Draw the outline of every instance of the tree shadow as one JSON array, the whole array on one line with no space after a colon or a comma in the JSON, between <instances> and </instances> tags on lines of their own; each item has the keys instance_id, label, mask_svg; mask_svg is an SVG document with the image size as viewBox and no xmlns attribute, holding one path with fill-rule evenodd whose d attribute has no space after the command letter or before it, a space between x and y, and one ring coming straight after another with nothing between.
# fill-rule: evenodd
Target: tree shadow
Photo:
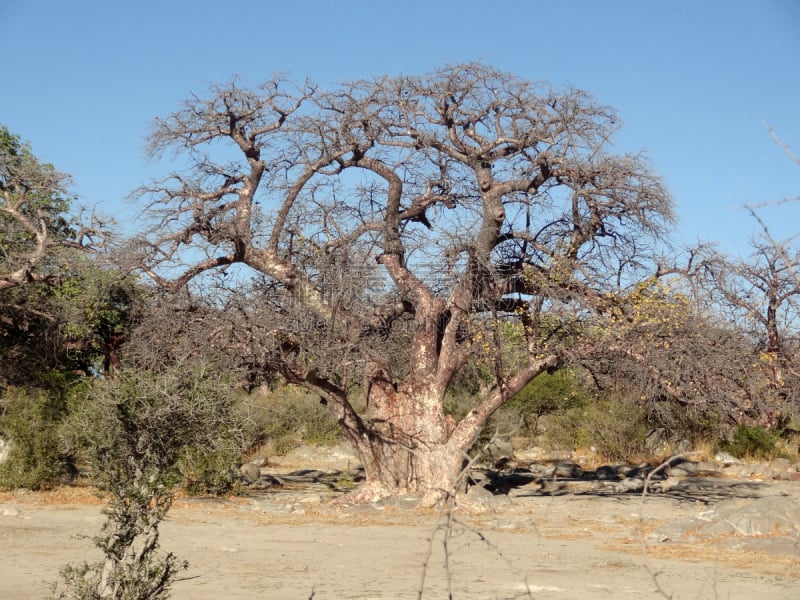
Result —
<instances>
[{"instance_id":1,"label":"tree shadow","mask_svg":"<svg viewBox=\"0 0 800 600\"><path fill-rule=\"evenodd\" d=\"M470 480L471 485L479 485L496 495L508 495L516 498L554 496L637 497L645 495L683 501L710 504L733 498L758 498L767 495L772 482L729 479L718 472L683 458L676 458L660 465L605 465L590 471L585 471L575 464L567 461L552 463L537 463L528 468L517 468L507 472L488 469L473 469ZM676 471L682 474L675 476Z\"/></svg>"}]
</instances>

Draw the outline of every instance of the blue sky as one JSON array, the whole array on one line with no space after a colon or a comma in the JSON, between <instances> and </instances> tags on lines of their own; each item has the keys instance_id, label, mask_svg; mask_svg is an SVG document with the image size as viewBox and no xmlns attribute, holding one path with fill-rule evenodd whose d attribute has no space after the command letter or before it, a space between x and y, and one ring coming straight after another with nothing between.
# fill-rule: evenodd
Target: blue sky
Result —
<instances>
[{"instance_id":1,"label":"blue sky","mask_svg":"<svg viewBox=\"0 0 800 600\"><path fill-rule=\"evenodd\" d=\"M0 90L0 121L32 144L35 154L73 176L81 202L132 226L136 209L125 196L150 177L167 172L167 166L147 162L142 151L150 120L171 111L191 92L202 93L208 85L238 75L253 84L281 70L300 80L309 76L323 86L370 75L424 73L444 64L480 60L530 79L583 88L618 111L626 126L616 141L619 151L645 151L676 197L679 224L675 239L689 243L699 240L716 241L729 253L747 252L747 239L759 226L740 206L800 195L800 170L771 138L765 122L800 156L800 0L716 0L700 2L588 1L508 1L494 4L472 1L407 0L399 3L334 0L295 2L152 0L0 0L0 55L4 57ZM800 201L759 210L775 236L783 239L800 231Z\"/></svg>"}]
</instances>

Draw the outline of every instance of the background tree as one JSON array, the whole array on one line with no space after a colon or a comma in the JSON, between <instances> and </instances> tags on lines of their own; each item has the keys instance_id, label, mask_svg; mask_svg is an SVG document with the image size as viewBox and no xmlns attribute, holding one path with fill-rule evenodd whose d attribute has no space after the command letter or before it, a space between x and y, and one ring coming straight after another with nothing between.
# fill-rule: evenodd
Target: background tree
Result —
<instances>
[{"instance_id":1,"label":"background tree","mask_svg":"<svg viewBox=\"0 0 800 600\"><path fill-rule=\"evenodd\" d=\"M102 247L104 232L98 227L81 225L80 219L70 214L72 198L67 194L70 178L37 159L28 145L3 127L0 131L0 260L0 351L4 359L0 372L0 383L33 383L37 374L61 366L86 371L92 359L86 352L79 356L76 341L77 326L88 332L83 326L94 320L96 327L92 335L100 334L100 322L89 313L103 302L96 295L118 294L110 288L125 284L111 283L113 271L110 266L101 264L97 256L86 251ZM107 354L112 353L106 337ZM79 314L85 302L86 314ZM99 351L99 344L94 344L94 350ZM86 291L87 297L77 300Z\"/></svg>"},{"instance_id":2,"label":"background tree","mask_svg":"<svg viewBox=\"0 0 800 600\"><path fill-rule=\"evenodd\" d=\"M68 176L55 170L52 165L40 162L33 154L31 148L5 127L0 128L0 217L0 291L35 281L49 282L58 276L56 256L60 248L82 248L95 232L77 226L77 222L68 215L71 199L66 191L70 181Z\"/></svg>"},{"instance_id":3,"label":"background tree","mask_svg":"<svg viewBox=\"0 0 800 600\"><path fill-rule=\"evenodd\" d=\"M757 363L770 388L765 390L764 413L770 413L773 420L783 413L792 411L792 404L797 401L796 393L797 377L798 326L800 322L800 280L796 277L800 266L800 253L788 242L778 243L765 237L758 237L751 240L752 254L744 259L720 259L713 273L713 291L719 308L728 320L734 323L747 336L757 353Z\"/></svg>"},{"instance_id":4,"label":"background tree","mask_svg":"<svg viewBox=\"0 0 800 600\"><path fill-rule=\"evenodd\" d=\"M610 318L616 325L597 333L606 343L594 345L594 351L585 353L580 362L591 374L599 390L617 391L619 396L645 409L650 427L663 427L680 439L718 441L726 438L736 425L757 421L768 413L765 398L767 380L759 370L752 368L759 363L759 350L751 337L719 311L719 306L709 295L708 269L717 258L707 251L702 257L695 255L698 265L682 272L642 281L612 308Z\"/></svg>"},{"instance_id":5,"label":"background tree","mask_svg":"<svg viewBox=\"0 0 800 600\"><path fill-rule=\"evenodd\" d=\"M100 251L103 239L99 228L86 228L70 213L69 178L35 157L29 146L3 127L0 134L0 436L11 440L9 459L0 466L0 486L49 487L75 475L74 458L61 450L57 433L59 424L67 414L69 399L85 390L76 380L103 373L111 375L111 366L118 361L120 348L141 307L143 295L133 279L115 269Z\"/></svg>"},{"instance_id":6,"label":"background tree","mask_svg":"<svg viewBox=\"0 0 800 600\"><path fill-rule=\"evenodd\" d=\"M230 310L257 327L239 329L240 342L256 345L251 353L288 380L316 391L337 419L365 466L367 482L354 499L369 499L403 491L420 492L425 503L438 501L455 489L464 457L490 416L531 380L594 348L597 328L612 327L609 308L653 266L652 256L672 221L672 202L663 185L639 156L611 154L608 142L617 127L617 115L578 90L555 91L478 63L445 68L427 76L386 78L353 82L323 93L309 83L296 87L278 77L250 90L235 82L213 87L207 97L192 96L179 111L155 122L148 149L153 156L176 151L189 167L140 191L159 222L140 245L142 268L165 288L177 290L195 281L199 290L218 283ZM458 372L477 356L491 366L492 382L469 412L458 420L445 412L445 394ZM520 324L520 336L500 336L508 321ZM367 407L358 411L352 399L358 390Z\"/></svg>"}]
</instances>

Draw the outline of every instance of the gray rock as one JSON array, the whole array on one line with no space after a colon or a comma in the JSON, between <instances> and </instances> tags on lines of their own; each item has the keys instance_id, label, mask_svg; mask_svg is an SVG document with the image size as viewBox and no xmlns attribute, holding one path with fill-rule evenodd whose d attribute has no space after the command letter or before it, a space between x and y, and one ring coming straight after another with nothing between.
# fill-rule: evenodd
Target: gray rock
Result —
<instances>
[{"instance_id":1,"label":"gray rock","mask_svg":"<svg viewBox=\"0 0 800 600\"><path fill-rule=\"evenodd\" d=\"M619 494L624 493L638 492L643 490L644 486L643 480L639 478L626 478L619 481L609 482L604 482L603 487L605 489Z\"/></svg>"},{"instance_id":2,"label":"gray rock","mask_svg":"<svg viewBox=\"0 0 800 600\"><path fill-rule=\"evenodd\" d=\"M507 504L511 501L506 494L500 494L496 495L481 485L474 485L468 488L466 494L457 498L457 506L471 512L481 512L494 510L501 504Z\"/></svg>"},{"instance_id":3,"label":"gray rock","mask_svg":"<svg viewBox=\"0 0 800 600\"><path fill-rule=\"evenodd\" d=\"M648 487L648 492L659 493L665 493L678 486L682 481L678 478L670 477L664 480L656 481L651 481Z\"/></svg>"},{"instance_id":4,"label":"gray rock","mask_svg":"<svg viewBox=\"0 0 800 600\"><path fill-rule=\"evenodd\" d=\"M257 455L253 457L253 459L249 462L259 467L267 466L268 460L265 456L261 455Z\"/></svg>"},{"instance_id":5,"label":"gray rock","mask_svg":"<svg viewBox=\"0 0 800 600\"><path fill-rule=\"evenodd\" d=\"M497 467L501 467L506 465L510 462L514 461L514 451L511 443L506 440L499 438L494 438L487 446L485 450L486 456L491 465Z\"/></svg>"},{"instance_id":6,"label":"gray rock","mask_svg":"<svg viewBox=\"0 0 800 600\"><path fill-rule=\"evenodd\" d=\"M736 478L740 479L749 477L752 473L752 471L748 465L742 464L729 464L724 466L721 471L721 474L726 477Z\"/></svg>"},{"instance_id":7,"label":"gray rock","mask_svg":"<svg viewBox=\"0 0 800 600\"><path fill-rule=\"evenodd\" d=\"M783 496L770 496L761 498L741 498L722 501L709 510L704 510L693 517L676 520L657 529L651 538L660 541L685 541L695 539L714 538L733 535L742 537L759 536L785 536L796 540L800 532L800 499Z\"/></svg>"},{"instance_id":8,"label":"gray rock","mask_svg":"<svg viewBox=\"0 0 800 600\"><path fill-rule=\"evenodd\" d=\"M747 536L761 536L781 534L797 536L800 532L800 499L782 496L773 496L756 499L738 499L723 501L716 505L709 516L709 522L699 528L700 533L710 536L732 534Z\"/></svg>"},{"instance_id":9,"label":"gray rock","mask_svg":"<svg viewBox=\"0 0 800 600\"><path fill-rule=\"evenodd\" d=\"M580 478L583 474L583 470L578 464L570 461L563 461L556 464L555 469L554 476L558 478Z\"/></svg>"},{"instance_id":10,"label":"gray rock","mask_svg":"<svg viewBox=\"0 0 800 600\"><path fill-rule=\"evenodd\" d=\"M794 468L790 460L786 458L774 458L769 464L770 468L775 471L779 471L788 472Z\"/></svg>"},{"instance_id":11,"label":"gray rock","mask_svg":"<svg viewBox=\"0 0 800 600\"><path fill-rule=\"evenodd\" d=\"M560 461L571 461L573 456L571 451L553 451L546 456L546 460L555 462Z\"/></svg>"},{"instance_id":12,"label":"gray rock","mask_svg":"<svg viewBox=\"0 0 800 600\"><path fill-rule=\"evenodd\" d=\"M611 466L606 465L600 467L596 469L595 474L595 478L601 480L617 480L620 478L617 469Z\"/></svg>"},{"instance_id":13,"label":"gray rock","mask_svg":"<svg viewBox=\"0 0 800 600\"><path fill-rule=\"evenodd\" d=\"M719 452L714 456L714 460L724 465L728 465L741 464L741 461L739 459L728 453L723 451L724 452Z\"/></svg>"},{"instance_id":14,"label":"gray rock","mask_svg":"<svg viewBox=\"0 0 800 600\"><path fill-rule=\"evenodd\" d=\"M707 475L717 475L719 472L719 467L718 463L710 461L702 461L696 464L696 473Z\"/></svg>"},{"instance_id":15,"label":"gray rock","mask_svg":"<svg viewBox=\"0 0 800 600\"><path fill-rule=\"evenodd\" d=\"M244 464L240 466L239 472L242 477L246 483L255 483L259 478L261 474L260 471L260 467L250 462Z\"/></svg>"},{"instance_id":16,"label":"gray rock","mask_svg":"<svg viewBox=\"0 0 800 600\"><path fill-rule=\"evenodd\" d=\"M698 471L697 464L690 461L684 461L667 468L667 474L671 477L685 477L695 475Z\"/></svg>"},{"instance_id":17,"label":"gray rock","mask_svg":"<svg viewBox=\"0 0 800 600\"><path fill-rule=\"evenodd\" d=\"M757 464L748 465L750 466L751 476L761 477L765 479L772 479L775 477L775 473L770 467L766 465Z\"/></svg>"},{"instance_id":18,"label":"gray rock","mask_svg":"<svg viewBox=\"0 0 800 600\"><path fill-rule=\"evenodd\" d=\"M668 436L666 428L659 427L650 430L646 436L644 445L650 456L662 456L668 449Z\"/></svg>"}]
</instances>

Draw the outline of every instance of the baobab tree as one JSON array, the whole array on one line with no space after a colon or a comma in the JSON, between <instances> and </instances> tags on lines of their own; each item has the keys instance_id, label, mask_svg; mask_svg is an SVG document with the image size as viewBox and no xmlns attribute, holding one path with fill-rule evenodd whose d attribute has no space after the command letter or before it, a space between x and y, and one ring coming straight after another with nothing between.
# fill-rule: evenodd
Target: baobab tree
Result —
<instances>
[{"instance_id":1,"label":"baobab tree","mask_svg":"<svg viewBox=\"0 0 800 600\"><path fill-rule=\"evenodd\" d=\"M288 381L315 390L336 418L364 464L367 483L351 497L362 501L401 492L419 493L424 504L435 503L456 491L465 456L491 415L537 375L557 369L583 349L608 343L609 307L654 266L652 258L672 221L672 201L664 186L639 155L612 154L609 141L618 126L616 114L578 89L554 90L478 63L444 68L426 76L388 77L352 82L324 91L307 82L299 86L278 77L251 89L236 81L212 87L206 96L192 96L173 114L155 121L147 146L152 157L174 152L186 168L139 190L156 222L140 244L142 269L161 285L173 290L218 276L239 280L227 300L252 324L233 334L243 344L257 344L265 361ZM488 382L468 414L457 420L445 411L445 395L459 370L476 361L484 365ZM242 275L251 272L245 291Z\"/></svg>"}]
</instances>

